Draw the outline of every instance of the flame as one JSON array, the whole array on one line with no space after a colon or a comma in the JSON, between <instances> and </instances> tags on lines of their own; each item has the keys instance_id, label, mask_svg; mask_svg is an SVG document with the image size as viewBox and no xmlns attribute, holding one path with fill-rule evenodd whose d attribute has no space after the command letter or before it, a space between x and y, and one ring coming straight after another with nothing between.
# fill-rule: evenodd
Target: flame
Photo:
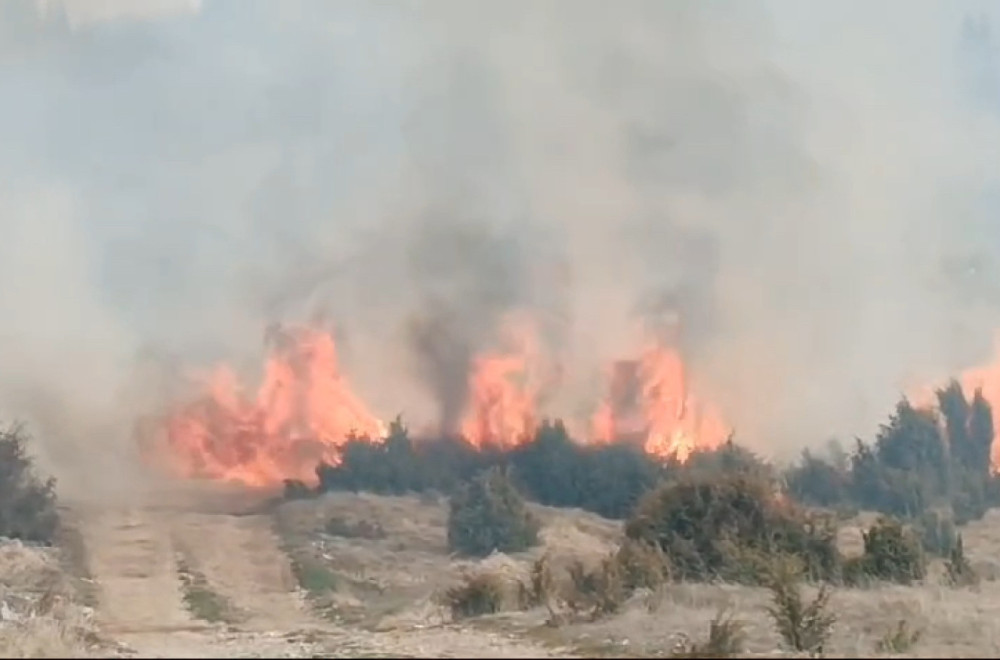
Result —
<instances>
[{"instance_id":1,"label":"flame","mask_svg":"<svg viewBox=\"0 0 1000 660\"><path fill-rule=\"evenodd\" d=\"M539 400L545 381L540 375L544 365L534 326L528 318L511 316L504 321L502 339L508 350L485 353L474 358L468 381L468 400L461 426L462 437L477 448L491 447L509 449L529 441L537 425Z\"/></svg>"},{"instance_id":2,"label":"flame","mask_svg":"<svg viewBox=\"0 0 1000 660\"><path fill-rule=\"evenodd\" d=\"M165 417L159 427L159 444L145 450L179 476L239 482L251 486L271 486L290 478L314 483L317 462L340 463L343 446L353 436L381 442L387 434L386 427L353 392L339 368L336 346L329 332L296 325L270 334L270 348L256 392L248 396L234 372L225 366L214 369L204 378L202 395ZM685 364L667 340L647 340L637 358L613 363L608 395L590 421L595 442L634 441L652 455L685 460L696 449L718 447L730 431L716 411L690 394ZM511 314L501 324L497 349L476 355L469 368L465 408L457 430L474 448L508 450L531 440L547 396L563 376L556 361L547 359L531 316Z\"/></svg>"},{"instance_id":3,"label":"flame","mask_svg":"<svg viewBox=\"0 0 1000 660\"><path fill-rule=\"evenodd\" d=\"M266 361L262 381L254 398L246 397L234 373L228 367L218 367L206 377L206 394L169 417L164 425L169 466L180 476L235 481L251 486L269 486L291 477L314 482L316 465L320 460L338 464L342 447L352 435L378 441L386 435L385 425L367 409L339 372L336 348L332 337L327 332L305 327L281 329Z\"/></svg>"},{"instance_id":4,"label":"flame","mask_svg":"<svg viewBox=\"0 0 1000 660\"><path fill-rule=\"evenodd\" d=\"M688 390L686 369L679 352L659 341L649 340L637 360L618 361L613 365L608 399L602 402L592 421L592 430L595 441L607 443L625 440L637 436L646 452L664 458L674 457L683 462L697 449L710 449L721 445L731 431L714 408L697 400Z\"/></svg>"},{"instance_id":5,"label":"flame","mask_svg":"<svg viewBox=\"0 0 1000 660\"><path fill-rule=\"evenodd\" d=\"M989 404L994 413L994 417L996 421L996 411L1000 410L1000 336L994 341L994 356L992 362L982 366L968 369L961 373L958 380L966 397L971 400L977 390L981 391L983 397ZM994 473L1000 472L1000 424L995 424L994 438L991 447L991 468Z\"/></svg>"}]
</instances>

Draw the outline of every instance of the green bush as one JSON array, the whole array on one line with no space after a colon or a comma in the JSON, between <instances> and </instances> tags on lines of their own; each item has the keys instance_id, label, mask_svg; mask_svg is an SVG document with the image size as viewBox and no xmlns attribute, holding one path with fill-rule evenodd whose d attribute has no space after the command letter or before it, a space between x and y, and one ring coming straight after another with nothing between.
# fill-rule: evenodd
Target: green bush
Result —
<instances>
[{"instance_id":1,"label":"green bush","mask_svg":"<svg viewBox=\"0 0 1000 660\"><path fill-rule=\"evenodd\" d=\"M711 476L692 474L661 486L644 496L626 523L625 531L629 538L656 544L663 550L675 578L700 580L718 578L742 582L756 582L761 579L763 566L775 554L791 555L801 558L812 578L823 579L834 577L839 570L839 558L835 544L835 531L829 519L812 518L791 502L779 500L770 481L743 472Z\"/></svg>"},{"instance_id":2,"label":"green bush","mask_svg":"<svg viewBox=\"0 0 1000 660\"><path fill-rule=\"evenodd\" d=\"M541 425L532 441L513 450L508 456L513 478L523 493L537 502L551 506L578 507L612 519L626 516L642 494L655 485L664 475L664 470L654 459L637 448L624 444L582 446L571 440L561 422L546 422Z\"/></svg>"},{"instance_id":3,"label":"green bush","mask_svg":"<svg viewBox=\"0 0 1000 660\"><path fill-rule=\"evenodd\" d=\"M495 550L502 552L515 552L524 550L537 544L540 525L508 478L506 471L499 468L491 468L462 487L451 497L447 528L449 547L452 551L471 556L487 556Z\"/></svg>"},{"instance_id":4,"label":"green bush","mask_svg":"<svg viewBox=\"0 0 1000 660\"><path fill-rule=\"evenodd\" d=\"M42 480L36 473L32 459L27 455L25 447L30 438L22 426L14 425L0 430L0 536L47 544L53 542L59 523L54 489L55 479Z\"/></svg>"},{"instance_id":5,"label":"green bush","mask_svg":"<svg viewBox=\"0 0 1000 660\"><path fill-rule=\"evenodd\" d=\"M933 509L925 512L916 523L916 528L920 534L922 548L928 553L940 557L948 557L955 546L957 534L955 525L950 512L946 510Z\"/></svg>"},{"instance_id":6,"label":"green bush","mask_svg":"<svg viewBox=\"0 0 1000 660\"><path fill-rule=\"evenodd\" d=\"M863 583L875 580L906 584L921 580L926 576L926 559L919 540L911 531L906 529L899 521L888 517L882 517L867 531L863 533L864 545L863 556L851 559L845 567L845 579L852 583Z\"/></svg>"},{"instance_id":7,"label":"green bush","mask_svg":"<svg viewBox=\"0 0 1000 660\"><path fill-rule=\"evenodd\" d=\"M968 561L964 552L964 543L960 534L956 540L949 554L945 565L947 581L951 586L969 586L978 583L978 576L972 566Z\"/></svg>"}]
</instances>

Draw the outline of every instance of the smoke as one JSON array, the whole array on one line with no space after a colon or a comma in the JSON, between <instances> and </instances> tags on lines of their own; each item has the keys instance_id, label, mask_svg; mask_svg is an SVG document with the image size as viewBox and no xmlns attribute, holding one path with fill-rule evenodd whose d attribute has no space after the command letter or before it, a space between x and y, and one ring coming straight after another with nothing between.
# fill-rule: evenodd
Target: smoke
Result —
<instances>
[{"instance_id":1,"label":"smoke","mask_svg":"<svg viewBox=\"0 0 1000 660\"><path fill-rule=\"evenodd\" d=\"M998 297L989 284L1000 254L995 217L998 107L993 47L976 1L799 4L786 0L747 3L560 0L493 3L217 0L169 3L8 0L0 8L0 216L1 404L3 415L31 420L57 473L106 481L130 449L134 415L162 395L149 376L136 379L138 355L169 354L174 367L220 359L255 360L268 323L323 316L338 323L345 369L379 414L453 426L463 403L465 372L474 353L492 345L506 313L531 309L564 369L563 385L546 413L573 416L592 407L607 361L634 353L637 321L676 313L696 389L719 405L745 443L777 453L837 435L869 434L903 388L986 358L997 323Z\"/></svg>"}]
</instances>

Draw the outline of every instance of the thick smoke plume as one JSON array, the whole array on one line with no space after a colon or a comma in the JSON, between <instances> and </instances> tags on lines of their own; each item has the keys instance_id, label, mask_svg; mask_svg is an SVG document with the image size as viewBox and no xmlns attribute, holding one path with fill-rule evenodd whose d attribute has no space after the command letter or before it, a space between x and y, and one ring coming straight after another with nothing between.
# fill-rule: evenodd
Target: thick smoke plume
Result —
<instances>
[{"instance_id":1,"label":"thick smoke plume","mask_svg":"<svg viewBox=\"0 0 1000 660\"><path fill-rule=\"evenodd\" d=\"M34 422L45 456L69 484L86 475L106 484L130 455L136 412L165 396L149 365L185 366L223 359L255 361L270 322L323 318L336 324L345 369L374 409L387 418L401 411L412 423L453 426L461 410L468 361L493 343L505 314L529 310L562 368L562 385L546 403L548 415L576 415L593 407L607 361L634 353L637 322L676 314L686 358L701 396L716 401L745 443L775 454L839 434L868 433L903 388L986 358L999 321L996 290L986 285L997 272L998 82L988 14L975 2L796 3L675 1L351 2L240 0L117 2L7 0L0 5L0 227L0 312L0 403L4 415Z\"/></svg>"}]
</instances>

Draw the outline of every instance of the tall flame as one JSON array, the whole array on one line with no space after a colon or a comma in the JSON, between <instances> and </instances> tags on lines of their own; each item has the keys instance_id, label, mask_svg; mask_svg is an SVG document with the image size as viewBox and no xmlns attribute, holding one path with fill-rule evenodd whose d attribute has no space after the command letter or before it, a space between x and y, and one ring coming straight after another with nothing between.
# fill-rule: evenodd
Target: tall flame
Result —
<instances>
[{"instance_id":1,"label":"tall flame","mask_svg":"<svg viewBox=\"0 0 1000 660\"><path fill-rule=\"evenodd\" d=\"M657 341L649 340L637 360L616 362L613 368L608 397L600 406L593 419L592 427L595 440L607 443L638 436L646 452L665 458L673 457L684 462L694 450L715 448L724 442L730 431L716 410L698 400L689 392L685 367L680 355L676 350Z\"/></svg>"},{"instance_id":2,"label":"tall flame","mask_svg":"<svg viewBox=\"0 0 1000 660\"><path fill-rule=\"evenodd\" d=\"M528 441L535 429L538 419L537 405L545 382L541 374L543 364L534 326L528 318L511 316L506 319L503 326L503 342L507 350L485 353L475 358L469 376L466 412L461 424L461 432L466 441L479 448L491 447L509 449Z\"/></svg>"},{"instance_id":3,"label":"tall flame","mask_svg":"<svg viewBox=\"0 0 1000 660\"><path fill-rule=\"evenodd\" d=\"M208 375L206 393L168 418L164 437L171 466L182 476L234 481L253 486L266 486L291 477L313 482L315 466L320 459L334 464L340 461L341 448L351 436L366 437L376 442L385 436L385 425L367 409L340 373L334 341L328 333L307 327L284 328L277 336L265 366L262 381L254 398L245 396L235 374L227 367L219 367Z\"/></svg>"},{"instance_id":4,"label":"tall flame","mask_svg":"<svg viewBox=\"0 0 1000 660\"><path fill-rule=\"evenodd\" d=\"M974 396L976 390L980 390L984 399L989 403L991 408L994 412L994 419L997 419L996 413L1000 410L1000 337L994 342L994 356L992 362L980 367L971 368L961 373L958 379L967 398ZM991 465L993 472L1000 472L1000 424L995 423L994 439L991 448Z\"/></svg>"},{"instance_id":5,"label":"tall flame","mask_svg":"<svg viewBox=\"0 0 1000 660\"><path fill-rule=\"evenodd\" d=\"M156 461L165 461L179 476L234 481L253 486L273 485L289 478L312 482L318 461L339 464L344 444L355 435L378 443L387 435L385 426L352 391L340 371L335 343L329 332L298 325L272 333L261 380L254 395L247 395L233 371L220 366L206 376L203 395L168 416L162 426ZM681 355L665 341L648 340L636 359L614 363L607 397L591 420L594 439L603 442L634 441L651 454L685 460L693 450L721 445L729 432L718 413L692 396ZM547 360L531 317L511 315L504 320L497 349L474 357L467 378L467 399L458 430L466 441L478 448L510 449L530 440L538 424L545 395L557 384L562 374L554 361Z\"/></svg>"}]
</instances>

